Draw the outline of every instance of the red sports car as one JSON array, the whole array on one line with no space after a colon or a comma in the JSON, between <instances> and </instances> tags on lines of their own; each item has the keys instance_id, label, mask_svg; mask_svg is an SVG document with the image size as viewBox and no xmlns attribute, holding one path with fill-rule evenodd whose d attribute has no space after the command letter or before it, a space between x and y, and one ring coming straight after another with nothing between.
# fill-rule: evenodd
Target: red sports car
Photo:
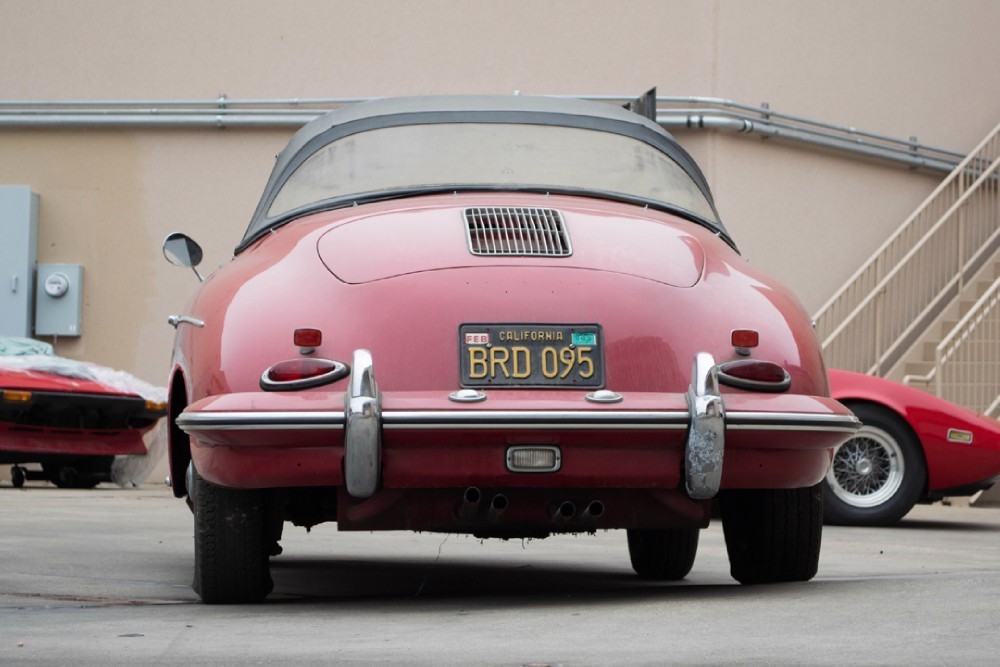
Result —
<instances>
[{"instance_id":1,"label":"red sports car","mask_svg":"<svg viewBox=\"0 0 1000 667\"><path fill-rule=\"evenodd\" d=\"M340 530L408 529L507 538L625 528L632 565L640 577L682 579L692 567L699 537L718 498L734 578L744 583L808 580L816 573L822 520L822 483L835 448L859 427L855 415L829 396L826 373L809 318L792 294L743 260L717 213L706 180L690 156L656 122L616 106L571 99L491 96L384 99L340 108L303 127L281 153L233 261L207 278L183 313L170 317L177 330L169 392L171 481L175 495L190 498L195 518L195 589L205 602L257 601L272 589L268 558L277 552L284 521L306 526L335 520ZM181 233L168 235L163 251L172 262L192 267L202 256L197 243Z\"/></svg>"},{"instance_id":2,"label":"red sports car","mask_svg":"<svg viewBox=\"0 0 1000 667\"><path fill-rule=\"evenodd\" d=\"M1000 421L970 411L917 389L876 377L838 370L829 370L832 395L853 410L864 424L856 435L837 448L825 485L825 513L828 522L849 525L889 525L899 520L918 502L932 501L948 495L968 495L991 487L1000 477Z\"/></svg>"},{"instance_id":3,"label":"red sports car","mask_svg":"<svg viewBox=\"0 0 1000 667\"><path fill-rule=\"evenodd\" d=\"M140 483L156 463L155 456L162 453L162 444L158 449L153 428L166 413L163 391L120 371L54 356L48 344L29 339L1 338L0 343L0 463L11 463L11 484L21 488L27 479L47 480L61 487L90 488L105 480L124 484ZM41 464L41 471L27 468L24 464Z\"/></svg>"}]
</instances>

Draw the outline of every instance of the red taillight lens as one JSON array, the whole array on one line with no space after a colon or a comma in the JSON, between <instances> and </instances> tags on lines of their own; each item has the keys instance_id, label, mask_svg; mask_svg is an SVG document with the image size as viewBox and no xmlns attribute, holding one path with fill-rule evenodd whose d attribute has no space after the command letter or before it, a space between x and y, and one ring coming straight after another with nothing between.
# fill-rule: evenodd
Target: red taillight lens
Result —
<instances>
[{"instance_id":1,"label":"red taillight lens","mask_svg":"<svg viewBox=\"0 0 1000 667\"><path fill-rule=\"evenodd\" d=\"M266 390L286 390L299 389L326 384L347 376L350 371L346 365L337 361L319 358L300 358L283 361L273 365L264 372L260 381L261 387Z\"/></svg>"},{"instance_id":2,"label":"red taillight lens","mask_svg":"<svg viewBox=\"0 0 1000 667\"><path fill-rule=\"evenodd\" d=\"M319 329L306 328L294 329L293 337L293 341L296 346L301 347L314 348L320 346L322 339L322 333Z\"/></svg>"},{"instance_id":3,"label":"red taillight lens","mask_svg":"<svg viewBox=\"0 0 1000 667\"><path fill-rule=\"evenodd\" d=\"M267 372L268 378L276 382L285 382L313 378L333 370L334 362L323 359L309 359L303 358L284 361L274 365Z\"/></svg>"},{"instance_id":4,"label":"red taillight lens","mask_svg":"<svg viewBox=\"0 0 1000 667\"><path fill-rule=\"evenodd\" d=\"M719 382L732 387L756 391L779 392L787 390L790 385L790 376L784 368L772 362L746 359L721 364L718 369L718 376Z\"/></svg>"}]
</instances>

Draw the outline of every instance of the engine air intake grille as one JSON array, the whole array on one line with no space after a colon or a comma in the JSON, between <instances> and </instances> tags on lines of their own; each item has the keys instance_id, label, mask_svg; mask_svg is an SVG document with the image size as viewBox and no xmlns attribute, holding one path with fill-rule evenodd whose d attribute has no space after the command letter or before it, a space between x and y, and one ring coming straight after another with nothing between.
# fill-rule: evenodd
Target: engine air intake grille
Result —
<instances>
[{"instance_id":1,"label":"engine air intake grille","mask_svg":"<svg viewBox=\"0 0 1000 667\"><path fill-rule=\"evenodd\" d=\"M466 233L469 250L475 256L525 256L566 257L572 255L572 248L567 229L560 213L552 209L509 207L485 207L465 209Z\"/></svg>"}]
</instances>

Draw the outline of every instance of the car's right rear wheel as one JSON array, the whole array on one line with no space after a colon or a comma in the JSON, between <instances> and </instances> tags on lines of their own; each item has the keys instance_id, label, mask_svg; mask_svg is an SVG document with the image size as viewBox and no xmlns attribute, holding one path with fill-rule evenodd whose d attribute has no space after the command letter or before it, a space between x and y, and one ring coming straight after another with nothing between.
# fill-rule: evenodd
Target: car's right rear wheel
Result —
<instances>
[{"instance_id":1,"label":"car's right rear wheel","mask_svg":"<svg viewBox=\"0 0 1000 667\"><path fill-rule=\"evenodd\" d=\"M821 484L810 487L795 489L756 489L723 491L719 497L725 541L730 562L731 576L742 584L758 584L809 580L817 573L823 521L823 497Z\"/></svg>"},{"instance_id":2,"label":"car's right rear wheel","mask_svg":"<svg viewBox=\"0 0 1000 667\"><path fill-rule=\"evenodd\" d=\"M630 558L633 569L643 579L666 581L681 580L690 572L695 559L700 530L696 528L683 528L679 529L628 529L627 538Z\"/></svg>"},{"instance_id":3,"label":"car's right rear wheel","mask_svg":"<svg viewBox=\"0 0 1000 667\"><path fill-rule=\"evenodd\" d=\"M193 587L204 603L215 604L258 602L266 597L273 587L269 566L269 552L266 531L266 492L259 490L236 490L216 486L201 478L196 469L192 471L193 491L195 569Z\"/></svg>"}]
</instances>

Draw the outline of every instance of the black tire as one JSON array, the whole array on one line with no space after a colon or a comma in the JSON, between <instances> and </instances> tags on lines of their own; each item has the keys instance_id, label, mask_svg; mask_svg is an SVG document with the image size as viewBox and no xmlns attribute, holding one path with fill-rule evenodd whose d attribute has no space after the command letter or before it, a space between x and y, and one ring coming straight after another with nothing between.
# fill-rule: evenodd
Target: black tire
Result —
<instances>
[{"instance_id":1,"label":"black tire","mask_svg":"<svg viewBox=\"0 0 1000 667\"><path fill-rule=\"evenodd\" d=\"M821 484L811 487L796 489L768 489L734 490L722 492L719 499L726 545L729 557L731 574L740 584L758 584L809 580L817 573L823 522L823 499Z\"/></svg>"},{"instance_id":2,"label":"black tire","mask_svg":"<svg viewBox=\"0 0 1000 667\"><path fill-rule=\"evenodd\" d=\"M22 488L25 484L27 477L25 469L19 466L13 466L10 472L11 482L14 488Z\"/></svg>"},{"instance_id":3,"label":"black tire","mask_svg":"<svg viewBox=\"0 0 1000 667\"><path fill-rule=\"evenodd\" d=\"M627 533L628 548L632 567L641 578L650 580L671 581L683 579L691 571L696 555L700 530L695 528L649 530L629 529Z\"/></svg>"},{"instance_id":4,"label":"black tire","mask_svg":"<svg viewBox=\"0 0 1000 667\"><path fill-rule=\"evenodd\" d=\"M273 589L269 566L269 543L266 537L266 492L259 490L236 490L215 486L204 480L195 470L193 474L194 536L195 567L193 588L203 602L209 604L252 603L262 601Z\"/></svg>"},{"instance_id":5,"label":"black tire","mask_svg":"<svg viewBox=\"0 0 1000 667\"><path fill-rule=\"evenodd\" d=\"M94 479L81 477L75 468L68 466L62 466L57 469L45 470L49 480L59 488L70 489L83 489L94 488L98 485L99 481Z\"/></svg>"},{"instance_id":6,"label":"black tire","mask_svg":"<svg viewBox=\"0 0 1000 667\"><path fill-rule=\"evenodd\" d=\"M76 489L87 489L94 488L102 481L110 481L110 471L114 458L113 456L95 456L77 459L63 459L58 462L42 464L43 472L48 480L59 488Z\"/></svg>"},{"instance_id":7,"label":"black tire","mask_svg":"<svg viewBox=\"0 0 1000 667\"><path fill-rule=\"evenodd\" d=\"M887 526L897 522L908 513L924 493L927 475L922 447L910 428L894 411L870 404L855 404L850 406L863 425L857 434L837 449L830 469L824 482L825 519L830 524L865 526Z\"/></svg>"}]
</instances>

